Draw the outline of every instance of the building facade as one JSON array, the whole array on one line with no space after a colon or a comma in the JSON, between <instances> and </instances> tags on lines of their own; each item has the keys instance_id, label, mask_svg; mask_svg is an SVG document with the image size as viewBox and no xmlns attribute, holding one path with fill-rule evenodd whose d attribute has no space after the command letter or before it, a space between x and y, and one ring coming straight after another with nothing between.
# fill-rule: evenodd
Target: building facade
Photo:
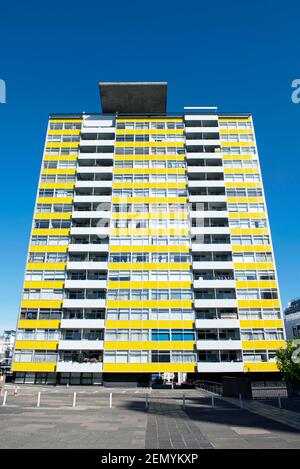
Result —
<instances>
[{"instance_id":1,"label":"building facade","mask_svg":"<svg viewBox=\"0 0 300 469\"><path fill-rule=\"evenodd\" d=\"M285 329L286 331L287 339L300 339L300 299L298 298L297 298L288 303L288 307L284 310Z\"/></svg>"},{"instance_id":2,"label":"building facade","mask_svg":"<svg viewBox=\"0 0 300 469\"><path fill-rule=\"evenodd\" d=\"M0 336L0 370L6 370L10 369L13 353L15 341L16 331L14 330L4 330L3 335Z\"/></svg>"},{"instance_id":3,"label":"building facade","mask_svg":"<svg viewBox=\"0 0 300 469\"><path fill-rule=\"evenodd\" d=\"M50 114L32 228L19 319L13 367L18 382L51 382L78 384L96 384L118 382L148 383L150 378L166 373L181 382L187 376L202 377L211 375L276 372L275 352L284 345L284 331L273 251L252 118L249 113L225 114L211 108L187 108L181 113L166 113L166 83L100 83L102 114Z\"/></svg>"}]
</instances>

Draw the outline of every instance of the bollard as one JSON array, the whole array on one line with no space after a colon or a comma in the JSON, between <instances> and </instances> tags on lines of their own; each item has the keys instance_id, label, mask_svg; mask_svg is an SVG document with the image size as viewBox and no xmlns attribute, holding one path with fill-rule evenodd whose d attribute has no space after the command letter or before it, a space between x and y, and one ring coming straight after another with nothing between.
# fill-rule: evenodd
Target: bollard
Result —
<instances>
[{"instance_id":1,"label":"bollard","mask_svg":"<svg viewBox=\"0 0 300 469\"><path fill-rule=\"evenodd\" d=\"M112 393L110 393L109 403L109 407L112 408Z\"/></svg>"},{"instance_id":2,"label":"bollard","mask_svg":"<svg viewBox=\"0 0 300 469\"><path fill-rule=\"evenodd\" d=\"M183 395L183 409L185 409L185 403L186 399L185 395Z\"/></svg>"},{"instance_id":3,"label":"bollard","mask_svg":"<svg viewBox=\"0 0 300 469\"><path fill-rule=\"evenodd\" d=\"M6 404L7 395L7 391L5 391L2 405L4 407Z\"/></svg>"},{"instance_id":4,"label":"bollard","mask_svg":"<svg viewBox=\"0 0 300 469\"><path fill-rule=\"evenodd\" d=\"M145 409L148 410L149 406L148 399L148 395L146 395L145 398Z\"/></svg>"},{"instance_id":5,"label":"bollard","mask_svg":"<svg viewBox=\"0 0 300 469\"><path fill-rule=\"evenodd\" d=\"M17 385L15 385L14 390L14 396L17 396L18 394L19 386Z\"/></svg>"},{"instance_id":6,"label":"bollard","mask_svg":"<svg viewBox=\"0 0 300 469\"><path fill-rule=\"evenodd\" d=\"M243 403L242 394L239 394L239 401L240 407L242 410L243 407Z\"/></svg>"},{"instance_id":7,"label":"bollard","mask_svg":"<svg viewBox=\"0 0 300 469\"><path fill-rule=\"evenodd\" d=\"M213 409L215 405L214 396L211 396L211 406Z\"/></svg>"},{"instance_id":8,"label":"bollard","mask_svg":"<svg viewBox=\"0 0 300 469\"><path fill-rule=\"evenodd\" d=\"M37 407L41 407L40 406L41 392L38 392Z\"/></svg>"},{"instance_id":9,"label":"bollard","mask_svg":"<svg viewBox=\"0 0 300 469\"><path fill-rule=\"evenodd\" d=\"M282 404L281 397L282 396L278 395L278 408L281 409L282 409Z\"/></svg>"},{"instance_id":10,"label":"bollard","mask_svg":"<svg viewBox=\"0 0 300 469\"><path fill-rule=\"evenodd\" d=\"M73 399L73 407L76 407L76 392L74 392Z\"/></svg>"}]
</instances>

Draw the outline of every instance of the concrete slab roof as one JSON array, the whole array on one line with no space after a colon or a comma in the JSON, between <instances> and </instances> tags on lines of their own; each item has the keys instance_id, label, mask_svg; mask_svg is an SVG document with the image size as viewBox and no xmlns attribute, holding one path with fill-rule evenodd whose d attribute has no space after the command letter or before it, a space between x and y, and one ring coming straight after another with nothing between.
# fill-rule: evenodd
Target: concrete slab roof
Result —
<instances>
[{"instance_id":1,"label":"concrete slab roof","mask_svg":"<svg viewBox=\"0 0 300 469\"><path fill-rule=\"evenodd\" d=\"M99 82L99 90L102 108L102 113L166 113L167 95L167 82Z\"/></svg>"}]
</instances>

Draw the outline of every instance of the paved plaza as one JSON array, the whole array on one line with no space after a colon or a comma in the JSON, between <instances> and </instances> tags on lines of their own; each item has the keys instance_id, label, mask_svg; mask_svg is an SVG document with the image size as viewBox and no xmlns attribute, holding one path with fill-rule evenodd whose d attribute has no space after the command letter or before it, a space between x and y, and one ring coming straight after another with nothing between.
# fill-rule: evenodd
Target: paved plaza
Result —
<instances>
[{"instance_id":1,"label":"paved plaza","mask_svg":"<svg viewBox=\"0 0 300 469\"><path fill-rule=\"evenodd\" d=\"M114 389L91 387L54 387L20 386L18 395L14 396L14 387L8 387L6 406L0 408L0 448L58 448L73 449L77 448L114 449L124 448L133 449L216 449L221 448L236 449L274 448L272 449L300 448L300 429L281 423L299 415L290 411L274 409L273 413L268 410L273 408L267 404L253 404L253 411L249 410L252 403L240 410L234 399L226 400L215 396L213 408L211 395L201 390L160 390L136 389ZM41 392L40 406L37 407L38 392ZM73 407L74 391L76 391L76 407ZM108 406L112 392L112 408ZM185 394L185 406L182 400Z\"/></svg>"}]
</instances>

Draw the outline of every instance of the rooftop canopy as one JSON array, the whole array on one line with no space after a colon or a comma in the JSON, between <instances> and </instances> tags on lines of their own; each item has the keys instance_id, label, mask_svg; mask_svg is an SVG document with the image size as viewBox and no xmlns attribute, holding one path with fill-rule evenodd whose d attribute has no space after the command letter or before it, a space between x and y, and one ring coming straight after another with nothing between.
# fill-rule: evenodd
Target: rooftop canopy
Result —
<instances>
[{"instance_id":1,"label":"rooftop canopy","mask_svg":"<svg viewBox=\"0 0 300 469\"><path fill-rule=\"evenodd\" d=\"M103 113L166 113L167 93L167 82L99 82L99 88L100 96Z\"/></svg>"}]
</instances>

